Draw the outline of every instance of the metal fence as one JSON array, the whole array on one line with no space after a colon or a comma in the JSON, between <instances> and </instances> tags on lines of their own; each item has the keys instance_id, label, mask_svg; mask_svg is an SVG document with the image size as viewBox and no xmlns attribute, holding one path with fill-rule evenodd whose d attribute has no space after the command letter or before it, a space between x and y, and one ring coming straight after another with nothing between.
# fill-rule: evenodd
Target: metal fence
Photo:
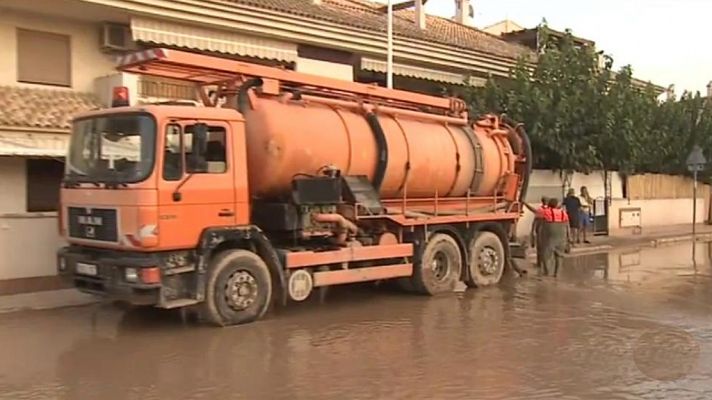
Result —
<instances>
[{"instance_id":1,"label":"metal fence","mask_svg":"<svg viewBox=\"0 0 712 400\"><path fill-rule=\"evenodd\" d=\"M183 100L197 100L197 96L195 86L189 83L177 80L172 80L163 78L149 77L141 77L138 81L138 91L139 96L145 98L157 98Z\"/></svg>"}]
</instances>

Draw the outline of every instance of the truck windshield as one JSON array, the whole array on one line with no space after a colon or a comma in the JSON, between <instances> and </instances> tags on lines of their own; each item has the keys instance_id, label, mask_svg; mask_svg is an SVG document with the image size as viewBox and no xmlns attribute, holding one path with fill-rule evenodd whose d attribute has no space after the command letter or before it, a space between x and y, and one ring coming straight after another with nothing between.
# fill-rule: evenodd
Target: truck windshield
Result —
<instances>
[{"instance_id":1,"label":"truck windshield","mask_svg":"<svg viewBox=\"0 0 712 400\"><path fill-rule=\"evenodd\" d=\"M118 114L86 118L75 121L66 166L66 179L75 182L135 183L146 179L152 171L155 155L156 122L150 114Z\"/></svg>"}]
</instances>

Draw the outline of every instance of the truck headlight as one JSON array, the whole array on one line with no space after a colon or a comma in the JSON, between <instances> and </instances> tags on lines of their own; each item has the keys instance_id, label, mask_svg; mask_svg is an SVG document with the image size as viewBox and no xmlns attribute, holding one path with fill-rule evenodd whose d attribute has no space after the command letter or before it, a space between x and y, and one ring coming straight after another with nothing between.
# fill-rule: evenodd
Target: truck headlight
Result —
<instances>
[{"instance_id":1,"label":"truck headlight","mask_svg":"<svg viewBox=\"0 0 712 400\"><path fill-rule=\"evenodd\" d=\"M137 282L139 278L138 272L136 268L126 268L125 271L125 280L128 282Z\"/></svg>"}]
</instances>

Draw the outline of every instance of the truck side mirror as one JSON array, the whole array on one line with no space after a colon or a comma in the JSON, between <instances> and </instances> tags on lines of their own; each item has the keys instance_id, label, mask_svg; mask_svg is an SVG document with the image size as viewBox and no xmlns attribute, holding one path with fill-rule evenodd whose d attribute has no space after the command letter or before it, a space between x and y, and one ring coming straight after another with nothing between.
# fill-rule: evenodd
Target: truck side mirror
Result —
<instances>
[{"instance_id":1,"label":"truck side mirror","mask_svg":"<svg viewBox=\"0 0 712 400\"><path fill-rule=\"evenodd\" d=\"M208 128L206 124L202 123L199 123L194 125L192 136L192 150L189 161L193 171L203 171L207 170L207 162L206 158L208 138Z\"/></svg>"}]
</instances>

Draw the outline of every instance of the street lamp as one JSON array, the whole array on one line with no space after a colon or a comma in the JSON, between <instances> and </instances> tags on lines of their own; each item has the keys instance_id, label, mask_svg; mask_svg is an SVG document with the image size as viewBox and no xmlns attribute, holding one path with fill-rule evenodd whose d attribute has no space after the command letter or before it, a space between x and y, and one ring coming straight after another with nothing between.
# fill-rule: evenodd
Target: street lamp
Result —
<instances>
[{"instance_id":1,"label":"street lamp","mask_svg":"<svg viewBox=\"0 0 712 400\"><path fill-rule=\"evenodd\" d=\"M701 149L698 145L694 145L692 150L687 157L686 163L688 170L693 173L693 204L692 227L692 234L693 248L692 246L693 263L696 262L695 254L696 246L696 214L697 192L697 178L698 172L704 170L706 163L706 159Z\"/></svg>"},{"instance_id":2,"label":"street lamp","mask_svg":"<svg viewBox=\"0 0 712 400\"><path fill-rule=\"evenodd\" d=\"M386 73L387 83L387 88L392 89L393 87L393 7L392 0L388 0L387 5L387 69Z\"/></svg>"}]
</instances>

